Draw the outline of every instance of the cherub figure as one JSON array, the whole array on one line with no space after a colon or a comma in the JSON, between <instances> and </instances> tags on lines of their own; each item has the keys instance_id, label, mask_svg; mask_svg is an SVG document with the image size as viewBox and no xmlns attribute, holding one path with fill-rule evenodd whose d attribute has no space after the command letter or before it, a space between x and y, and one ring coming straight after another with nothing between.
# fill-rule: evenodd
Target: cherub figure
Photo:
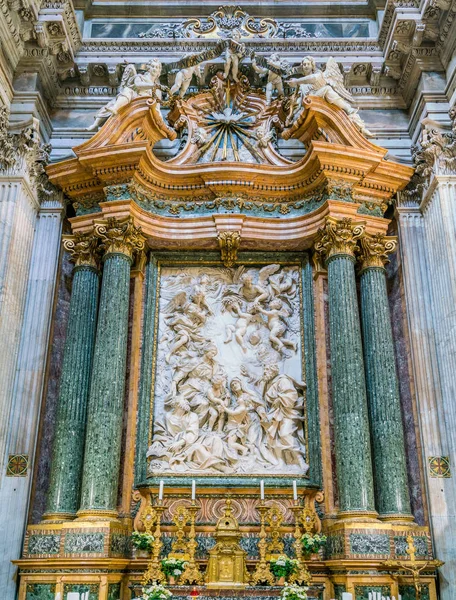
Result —
<instances>
[{"instance_id":1,"label":"cherub figure","mask_svg":"<svg viewBox=\"0 0 456 600\"><path fill-rule=\"evenodd\" d=\"M262 75L267 75L266 94L266 101L268 105L271 103L273 91L277 91L279 97L284 95L284 90L283 86L282 75L270 69L264 67L258 66L255 59L252 59L252 68L258 73ZM268 64L277 69L285 69L288 64L282 61L277 53L273 53L267 61Z\"/></svg>"},{"instance_id":2,"label":"cherub figure","mask_svg":"<svg viewBox=\"0 0 456 600\"><path fill-rule=\"evenodd\" d=\"M269 339L272 346L276 348L281 353L286 346L296 351L296 343L283 337L287 329L286 325L282 319L287 317L290 315L289 311L285 308L283 302L277 298L270 302L268 311L259 306L257 308L260 313L267 317L268 321L268 328L270 332Z\"/></svg>"},{"instance_id":3,"label":"cherub figure","mask_svg":"<svg viewBox=\"0 0 456 600\"><path fill-rule=\"evenodd\" d=\"M235 339L242 349L245 354L247 350L244 340L248 327L255 318L256 314L255 304L249 304L245 312L242 311L239 303L232 303L231 310L238 317L235 325L227 325L228 336L224 343L230 343L234 335Z\"/></svg>"},{"instance_id":4,"label":"cherub figure","mask_svg":"<svg viewBox=\"0 0 456 600\"><path fill-rule=\"evenodd\" d=\"M170 94L174 95L178 94L182 99L190 86L190 84L194 74L195 74L200 85L204 84L203 79L202 63L199 63L192 66L185 67L179 71L176 75L175 81L173 85L170 90ZM191 54L186 54L182 59L187 59L191 57Z\"/></svg>"},{"instance_id":5,"label":"cherub figure","mask_svg":"<svg viewBox=\"0 0 456 600\"><path fill-rule=\"evenodd\" d=\"M228 41L225 52L225 65L223 77L225 80L229 78L230 74L234 82L238 83L239 81L238 77L239 65L240 60L244 57L246 51L245 44L238 43L241 38L241 34L239 30L235 29L232 34L231 39Z\"/></svg>"},{"instance_id":6,"label":"cherub figure","mask_svg":"<svg viewBox=\"0 0 456 600\"><path fill-rule=\"evenodd\" d=\"M353 97L346 89L343 82L343 76L336 61L333 57L329 58L327 62L325 71L320 70L316 66L315 60L311 57L305 57L302 62L300 68L304 77L297 78L293 78L288 81L289 85L293 87L311 84L310 91L305 91L303 95L311 95L324 98L329 103L335 105L345 111L352 121L364 135L371 136L371 134L358 114L357 110L351 105L354 101Z\"/></svg>"}]
</instances>

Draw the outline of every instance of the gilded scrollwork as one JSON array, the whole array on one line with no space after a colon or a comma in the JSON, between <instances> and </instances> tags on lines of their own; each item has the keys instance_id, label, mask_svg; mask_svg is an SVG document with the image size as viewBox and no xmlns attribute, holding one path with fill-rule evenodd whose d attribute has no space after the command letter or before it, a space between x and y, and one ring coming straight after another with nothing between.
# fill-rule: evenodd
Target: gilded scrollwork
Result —
<instances>
[{"instance_id":1,"label":"gilded scrollwork","mask_svg":"<svg viewBox=\"0 0 456 600\"><path fill-rule=\"evenodd\" d=\"M239 231L223 231L218 234L217 237L219 244L221 253L221 257L223 264L227 267L233 267L237 260L237 253L240 245L241 239L241 235Z\"/></svg>"}]
</instances>

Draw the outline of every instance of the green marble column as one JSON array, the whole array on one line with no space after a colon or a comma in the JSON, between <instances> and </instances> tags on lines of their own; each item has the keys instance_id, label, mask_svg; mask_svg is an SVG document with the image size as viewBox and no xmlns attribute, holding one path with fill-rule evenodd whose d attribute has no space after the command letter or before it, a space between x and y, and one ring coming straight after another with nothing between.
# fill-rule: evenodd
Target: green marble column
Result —
<instances>
[{"instance_id":1,"label":"green marble column","mask_svg":"<svg viewBox=\"0 0 456 600\"><path fill-rule=\"evenodd\" d=\"M120 458L126 365L128 326L130 269L134 252L144 249L145 239L129 217L120 221L111 218L104 221L95 222L95 232L102 241L104 252L104 264L100 300L88 410L83 476L80 508L77 515L81 518L102 517L117 517L116 511Z\"/></svg>"},{"instance_id":2,"label":"green marble column","mask_svg":"<svg viewBox=\"0 0 456 600\"><path fill-rule=\"evenodd\" d=\"M153 378L153 374L155 366L154 359L155 349L154 338L157 313L157 298L159 273L156 258L150 253L146 271L146 292L144 304L143 327L143 339L141 361L141 376L139 384L138 414L135 462L135 486L145 482L147 477L147 452L149 444L149 432L151 425L151 405Z\"/></svg>"},{"instance_id":3,"label":"green marble column","mask_svg":"<svg viewBox=\"0 0 456 600\"><path fill-rule=\"evenodd\" d=\"M332 391L333 396L336 462L339 497L339 509L343 516L350 515L376 516L375 512L369 426L360 324L359 317L355 273L355 260L354 256L358 238L364 233L364 226L353 223L350 219L338 220L328 218L324 229L320 230L315 248L326 260L328 276Z\"/></svg>"},{"instance_id":4,"label":"green marble column","mask_svg":"<svg viewBox=\"0 0 456 600\"><path fill-rule=\"evenodd\" d=\"M63 361L60 383L59 398L50 482L45 519L70 519L75 517L78 508L83 461L86 413L95 336L99 285L99 279L95 253L98 240L91 234L80 234L73 236L65 236L63 242L65 249L70 253L75 264Z\"/></svg>"},{"instance_id":5,"label":"green marble column","mask_svg":"<svg viewBox=\"0 0 456 600\"><path fill-rule=\"evenodd\" d=\"M388 254L396 249L396 239L378 235L364 237L361 241L361 307L367 391L373 450L376 507L381 517L387 519L412 519L408 486L402 419L387 291L384 265Z\"/></svg>"}]
</instances>

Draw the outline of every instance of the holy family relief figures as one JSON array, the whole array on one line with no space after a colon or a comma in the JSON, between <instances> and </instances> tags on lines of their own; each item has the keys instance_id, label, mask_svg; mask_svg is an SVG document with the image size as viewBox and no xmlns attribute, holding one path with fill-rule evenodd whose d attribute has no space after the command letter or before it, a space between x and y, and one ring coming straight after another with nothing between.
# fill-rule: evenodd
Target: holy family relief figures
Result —
<instances>
[{"instance_id":1,"label":"holy family relief figures","mask_svg":"<svg viewBox=\"0 0 456 600\"><path fill-rule=\"evenodd\" d=\"M161 267L157 353L154 398L154 419L152 441L148 453L150 475L170 474L239 475L305 475L307 471L305 429L305 384L302 380L300 271L298 266L269 264L265 266L226 268L217 266Z\"/></svg>"}]
</instances>

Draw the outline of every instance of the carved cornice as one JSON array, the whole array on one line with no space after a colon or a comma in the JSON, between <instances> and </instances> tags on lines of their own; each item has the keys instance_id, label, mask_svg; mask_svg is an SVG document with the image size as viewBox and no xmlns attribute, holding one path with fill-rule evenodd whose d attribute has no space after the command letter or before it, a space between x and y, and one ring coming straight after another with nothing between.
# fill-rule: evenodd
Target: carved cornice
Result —
<instances>
[{"instance_id":1,"label":"carved cornice","mask_svg":"<svg viewBox=\"0 0 456 600\"><path fill-rule=\"evenodd\" d=\"M241 240L241 235L240 231L223 231L218 233L217 238L219 243L221 254L221 259L225 267L233 267L237 260L237 254Z\"/></svg>"},{"instance_id":2,"label":"carved cornice","mask_svg":"<svg viewBox=\"0 0 456 600\"><path fill-rule=\"evenodd\" d=\"M64 235L62 239L64 248L71 256L71 261L74 262L76 267L85 266L97 268L98 264L98 246L99 240L92 232L84 233L78 232L73 235Z\"/></svg>"},{"instance_id":3,"label":"carved cornice","mask_svg":"<svg viewBox=\"0 0 456 600\"><path fill-rule=\"evenodd\" d=\"M329 179L337 179L345 189L351 187L353 195L359 190L372 189L372 201L380 205L389 202L393 194L406 186L412 174L412 168L384 159L387 151L365 139L343 111L316 97L309 98L302 113L284 137L300 139L310 149L301 160L291 164L268 150L268 164L221 161L216 164L203 162L187 164L187 157L192 155L192 136L195 126L190 119L194 97L181 102L189 108L184 114L188 124L189 133L187 145L172 161L162 162L150 150L158 140L176 135L151 108L150 98L140 97L132 101L121 113L110 118L98 133L87 142L74 149L76 158L50 165L47 171L53 183L62 187L74 202L79 202L79 197L102 192L103 188L111 183L128 184L145 196L176 202L186 210L185 203L193 203L195 199L211 201L215 198L248 193L249 198L255 195L255 200L276 205L279 195L286 212L286 204L321 191ZM210 101L211 92L198 94L199 102ZM325 138L315 140L315 134L319 129L325 132ZM249 94L252 102L256 102L253 89Z\"/></svg>"},{"instance_id":4,"label":"carved cornice","mask_svg":"<svg viewBox=\"0 0 456 600\"><path fill-rule=\"evenodd\" d=\"M387 263L389 262L388 255L396 251L397 245L397 236L388 236L378 233L373 235L365 235L360 238L360 247L361 247L358 258L360 263L360 268L361 272L369 268L384 268Z\"/></svg>"},{"instance_id":5,"label":"carved cornice","mask_svg":"<svg viewBox=\"0 0 456 600\"><path fill-rule=\"evenodd\" d=\"M356 252L358 240L364 235L365 229L365 223L356 222L348 218L338 220L331 217L328 217L324 226L318 233L314 248L317 253L321 255L327 262L333 257L339 255L347 255L354 258Z\"/></svg>"},{"instance_id":6,"label":"carved cornice","mask_svg":"<svg viewBox=\"0 0 456 600\"><path fill-rule=\"evenodd\" d=\"M124 254L132 260L135 253L142 251L145 247L146 238L142 233L141 227L135 226L134 221L131 217L120 219L113 217L109 217L105 220L94 220L95 236L101 240L101 248L104 252L104 256L117 253Z\"/></svg>"}]
</instances>

